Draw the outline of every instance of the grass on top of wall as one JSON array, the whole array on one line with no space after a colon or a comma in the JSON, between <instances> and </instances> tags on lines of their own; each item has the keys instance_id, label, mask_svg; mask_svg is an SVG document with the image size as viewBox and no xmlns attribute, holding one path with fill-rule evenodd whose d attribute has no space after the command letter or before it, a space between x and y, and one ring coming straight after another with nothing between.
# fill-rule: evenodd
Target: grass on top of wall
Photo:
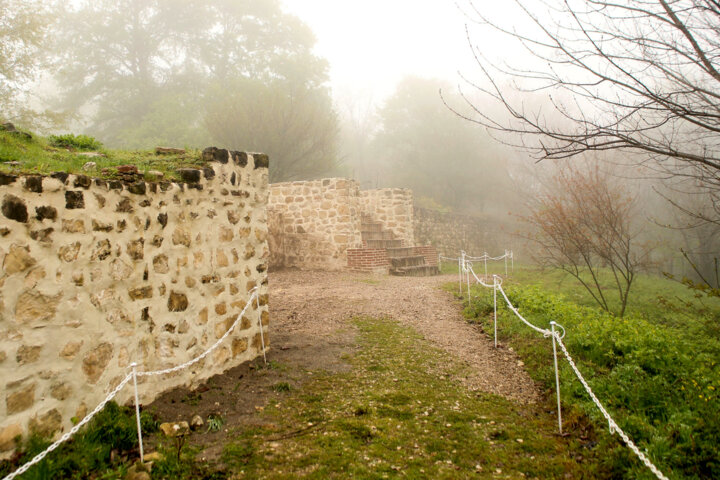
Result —
<instances>
[{"instance_id":1,"label":"grass on top of wall","mask_svg":"<svg viewBox=\"0 0 720 480\"><path fill-rule=\"evenodd\" d=\"M146 173L152 170L161 172L166 180L179 180L176 170L180 168L197 168L205 164L200 150L187 150L185 154L158 155L153 151L130 151L105 149L91 137L67 135L47 138L34 135L29 138L20 134L0 130L0 172L15 174L36 174L45 175L58 171L110 179L116 176L116 166L129 164L136 165L139 172L144 174L147 181L159 180ZM81 169L88 162L96 162L96 167L89 170ZM82 155L90 150L95 151L101 156L92 156ZM87 147L101 147L92 149Z\"/></svg>"}]
</instances>

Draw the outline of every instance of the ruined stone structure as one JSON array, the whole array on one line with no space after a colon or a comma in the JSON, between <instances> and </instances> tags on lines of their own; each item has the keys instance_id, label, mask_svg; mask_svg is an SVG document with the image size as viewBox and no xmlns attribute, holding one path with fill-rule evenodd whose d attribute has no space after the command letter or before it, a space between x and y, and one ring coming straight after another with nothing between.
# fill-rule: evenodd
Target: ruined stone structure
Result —
<instances>
[{"instance_id":1,"label":"ruined stone structure","mask_svg":"<svg viewBox=\"0 0 720 480\"><path fill-rule=\"evenodd\" d=\"M381 223L383 227L393 233L393 237L402 241L402 246L411 246L415 244L413 229L413 195L412 190L403 188L386 188L361 191L361 207L369 222L375 221Z\"/></svg>"},{"instance_id":2,"label":"ruined stone structure","mask_svg":"<svg viewBox=\"0 0 720 480\"><path fill-rule=\"evenodd\" d=\"M431 246L415 247L413 225L413 199L411 190L398 188L361 191L357 182L339 178L279 183L270 186L269 215L271 266L276 268L289 267L339 270L348 268L352 270L403 275L424 275L437 273L437 256Z\"/></svg>"},{"instance_id":3,"label":"ruined stone structure","mask_svg":"<svg viewBox=\"0 0 720 480\"><path fill-rule=\"evenodd\" d=\"M361 212L358 183L347 179L334 178L311 181L271 184L268 205L270 232L271 267L317 268L334 270L343 269L347 262L346 249L360 246L362 241L360 232Z\"/></svg>"},{"instance_id":4,"label":"ruined stone structure","mask_svg":"<svg viewBox=\"0 0 720 480\"><path fill-rule=\"evenodd\" d=\"M203 154L209 161L203 170L188 169L181 172L187 183L158 183L110 181L60 173L47 177L0 175L0 260L3 264L0 286L0 454L7 455L14 447L13 438L33 430L50 436L66 429L97 405L128 372L129 363L137 361L139 370L153 370L181 364L200 354L224 334L246 304L252 288L260 286L260 306L251 305L235 332L209 357L187 369L168 375L140 378L140 402L147 403L164 390L177 385L191 385L258 355L261 348L259 322L268 326L267 269L268 256L266 204L268 183L267 156L208 148ZM128 401L133 391L126 387L116 398L121 403Z\"/></svg>"},{"instance_id":5,"label":"ruined stone structure","mask_svg":"<svg viewBox=\"0 0 720 480\"><path fill-rule=\"evenodd\" d=\"M414 233L416 243L422 245L430 243L435 246L438 252L444 256L456 257L462 249L470 255L480 256L485 252L493 256L502 255L505 249L518 250L517 246L518 240L513 234L521 229L521 225L512 223L511 217L502 222L492 219L454 213L443 213L414 206Z\"/></svg>"}]
</instances>

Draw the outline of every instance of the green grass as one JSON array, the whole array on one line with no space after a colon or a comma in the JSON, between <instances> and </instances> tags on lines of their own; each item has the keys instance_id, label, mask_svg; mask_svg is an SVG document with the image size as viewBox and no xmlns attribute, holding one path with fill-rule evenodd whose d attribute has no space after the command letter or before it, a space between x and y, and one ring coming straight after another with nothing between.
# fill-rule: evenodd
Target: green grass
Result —
<instances>
[{"instance_id":1,"label":"green grass","mask_svg":"<svg viewBox=\"0 0 720 480\"><path fill-rule=\"evenodd\" d=\"M138 444L135 415L133 408L119 407L115 402L109 402L104 409L73 437L20 477L24 480L76 479L87 478L123 478L131 461L137 454ZM20 467L49 446L51 442L37 436L31 436L20 448L21 453L9 460L0 462L0 478ZM151 433L157 430L157 423L152 415L144 412L141 416L143 432Z\"/></svg>"},{"instance_id":2,"label":"green grass","mask_svg":"<svg viewBox=\"0 0 720 480\"><path fill-rule=\"evenodd\" d=\"M603 476L596 463L589 460L595 452L583 448L575 437L560 438L555 435L554 416L536 407L523 407L489 394L472 393L451 378L464 372L464 367L444 353L430 346L416 333L389 320L361 318L355 320L359 333L359 351L349 358L353 368L347 373L313 373L311 381L264 410L272 420L271 424L243 432L224 448L223 460L238 478L400 478L466 478L483 477L518 478L521 474L528 478L580 478L584 475Z\"/></svg>"},{"instance_id":3,"label":"green grass","mask_svg":"<svg viewBox=\"0 0 720 480\"><path fill-rule=\"evenodd\" d=\"M699 316L707 316L720 317L720 298L697 298L693 291L680 283L655 275L639 274L631 287L628 305L628 313L642 316L650 320L655 320L676 325L683 325ZM561 294L568 300L580 306L594 307L598 306L585 288L576 280L566 273L555 269L546 269L530 266L522 266L515 269L511 277L513 282L524 285L536 285L546 290ZM604 272L600 277L603 292L608 295L611 310L616 311L620 308L609 272Z\"/></svg>"},{"instance_id":4,"label":"green grass","mask_svg":"<svg viewBox=\"0 0 720 480\"><path fill-rule=\"evenodd\" d=\"M99 150L106 157L90 157L82 155L81 152L51 146L48 139L36 136L29 140L12 133L0 131L0 172L19 174L38 174L45 175L58 171L107 178L115 176L115 167L127 164L136 165L141 173L146 173L151 170L161 171L167 180L178 180L176 168L203 166L201 151L189 150L183 155L156 155L155 152L145 151ZM97 167L88 171L82 171L82 166L91 161L95 162ZM9 165L4 162L18 162L20 165ZM148 176L148 181L157 180Z\"/></svg>"},{"instance_id":5,"label":"green grass","mask_svg":"<svg viewBox=\"0 0 720 480\"><path fill-rule=\"evenodd\" d=\"M179 453L174 442L164 441L157 448L164 456L152 466L152 479L299 478L422 478L445 479L468 478L602 478L608 476L595 457L602 453L589 439L581 440L578 436L558 437L555 433L555 416L541 406L522 406L489 394L470 392L453 378L467 374L467 367L427 343L418 333L386 319L356 318L357 348L348 358L352 368L345 372L307 371L296 372L308 378L297 388L281 388L282 394L274 397L254 426L236 431L224 446L220 463L205 463L199 459L200 450L186 445ZM28 473L32 479L121 478L138 456L132 410L112 404L91 427L92 436L83 432ZM27 460L36 449L31 449L14 464L0 463L0 474L5 474ZM120 448L116 462L110 460L111 448ZM100 434L99 443L88 443L88 439Z\"/></svg>"},{"instance_id":6,"label":"green grass","mask_svg":"<svg viewBox=\"0 0 720 480\"><path fill-rule=\"evenodd\" d=\"M720 401L717 392L720 387L720 315L717 300L697 299L691 291L673 281L651 276L641 276L634 287L628 313L621 319L601 311L584 291L561 272L543 271L532 268L516 268L514 274L504 285L511 300L528 320L545 329L553 319L567 328L565 343L597 395L621 426L651 457L661 469L672 478L720 478L720 451L717 440L720 436ZM607 454L602 457L603 465L622 478L654 478L615 437L608 436L606 424L563 359L561 363L561 384L564 409L571 424L589 417L599 430L598 440ZM554 384L550 342L525 326L506 308L500 308L498 314L499 339L517 350L527 365L529 373L552 395ZM492 290L474 286L472 306L466 306L465 314L471 321L480 323L488 331L492 331ZM447 290L457 292L457 284L447 284Z\"/></svg>"}]
</instances>

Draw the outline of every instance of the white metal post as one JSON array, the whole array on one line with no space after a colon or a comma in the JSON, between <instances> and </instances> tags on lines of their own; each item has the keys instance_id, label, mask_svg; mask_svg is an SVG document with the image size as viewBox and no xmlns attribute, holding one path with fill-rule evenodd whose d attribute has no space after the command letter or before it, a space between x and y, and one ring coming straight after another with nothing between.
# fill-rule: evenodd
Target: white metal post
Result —
<instances>
[{"instance_id":1,"label":"white metal post","mask_svg":"<svg viewBox=\"0 0 720 480\"><path fill-rule=\"evenodd\" d=\"M488 257L487 252L484 252L484 279L486 282L488 278L487 265L487 259Z\"/></svg>"},{"instance_id":2,"label":"white metal post","mask_svg":"<svg viewBox=\"0 0 720 480\"><path fill-rule=\"evenodd\" d=\"M140 454L140 458L141 462L144 462L144 450L142 437L141 424L139 404L138 396L137 379L137 363L133 362L131 365L132 369L134 389L135 408L136 414L137 431L138 435Z\"/></svg>"},{"instance_id":3,"label":"white metal post","mask_svg":"<svg viewBox=\"0 0 720 480\"><path fill-rule=\"evenodd\" d=\"M514 272L514 254L511 250L510 254L511 262L511 271Z\"/></svg>"},{"instance_id":4,"label":"white metal post","mask_svg":"<svg viewBox=\"0 0 720 480\"><path fill-rule=\"evenodd\" d=\"M495 274L493 277L493 289L494 311L494 345L497 349L497 299L496 295L497 291L497 277Z\"/></svg>"},{"instance_id":5,"label":"white metal post","mask_svg":"<svg viewBox=\"0 0 720 480\"><path fill-rule=\"evenodd\" d=\"M462 296L462 274L461 261L461 257L459 257L458 260L458 266L459 286L459 295Z\"/></svg>"},{"instance_id":6,"label":"white metal post","mask_svg":"<svg viewBox=\"0 0 720 480\"><path fill-rule=\"evenodd\" d=\"M562 426L561 403L560 392L558 364L557 359L556 340L555 321L550 321L553 344L553 354L555 371L556 383L557 411L558 409L558 421L559 431L562 436Z\"/></svg>"},{"instance_id":7,"label":"white metal post","mask_svg":"<svg viewBox=\"0 0 720 480\"><path fill-rule=\"evenodd\" d=\"M255 293L256 297L256 301L258 316L258 321L260 330L261 342L263 352L263 356L265 365L267 365L266 352L265 344L264 339L263 328L260 308L259 297L259 289Z\"/></svg>"},{"instance_id":8,"label":"white metal post","mask_svg":"<svg viewBox=\"0 0 720 480\"><path fill-rule=\"evenodd\" d=\"M469 307L471 301L470 284L470 271L466 261L465 265L466 277L467 285L468 301L468 305Z\"/></svg>"},{"instance_id":9,"label":"white metal post","mask_svg":"<svg viewBox=\"0 0 720 480\"><path fill-rule=\"evenodd\" d=\"M505 268L505 272L507 278L508 272L508 251L506 248L504 256Z\"/></svg>"}]
</instances>

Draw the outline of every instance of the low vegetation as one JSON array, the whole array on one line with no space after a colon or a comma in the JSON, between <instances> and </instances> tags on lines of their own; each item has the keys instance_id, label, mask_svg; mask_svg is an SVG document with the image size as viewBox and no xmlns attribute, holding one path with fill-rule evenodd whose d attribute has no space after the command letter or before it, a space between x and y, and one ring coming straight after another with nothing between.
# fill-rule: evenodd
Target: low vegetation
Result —
<instances>
[{"instance_id":1,"label":"low vegetation","mask_svg":"<svg viewBox=\"0 0 720 480\"><path fill-rule=\"evenodd\" d=\"M314 370L294 372L306 378L298 389L278 385L277 394L258 414L257 426L232 431L218 462L204 462L197 447L184 446L178 459L177 447L170 442L157 446L164 459L154 462L150 475L156 479L294 478L393 478L397 477L449 479L483 476L515 479L520 472L528 478L581 478L585 472L598 478L606 475L595 458L598 452L592 440L578 436L558 437L555 433L553 411L515 404L493 395L468 391L455 379L467 373L464 365L429 345L416 332L385 319L358 318L353 321L358 330L356 351L345 358L351 367L341 372ZM29 472L32 479L95 478L121 478L137 457L137 446L131 410L112 405L89 430L107 429L102 445L84 443L88 434L83 434ZM0 469L3 474L21 464L46 444L39 444Z\"/></svg>"},{"instance_id":2,"label":"low vegetation","mask_svg":"<svg viewBox=\"0 0 720 480\"><path fill-rule=\"evenodd\" d=\"M596 394L619 424L670 478L720 478L720 451L716 440L720 437L720 365L720 303L714 299L699 299L682 285L657 277L639 276L624 319L600 310L583 288L562 272L525 268L518 269L505 288L513 304L532 322L546 329L553 320L563 325L567 332L564 342ZM585 417L590 418L599 431L598 438L604 452L601 463L619 478L651 478L651 474L637 460L616 436L607 434L607 425L564 360L560 360L563 407L569 426ZM499 341L516 349L528 366L528 372L545 388L548 398L554 398L554 377L551 342L525 326L506 308L502 305L498 311ZM473 286L473 301L465 309L466 317L492 332L493 291ZM446 286L457 293L458 284Z\"/></svg>"},{"instance_id":3,"label":"low vegetation","mask_svg":"<svg viewBox=\"0 0 720 480\"><path fill-rule=\"evenodd\" d=\"M138 442L135 416L133 409L119 406L112 401L86 426L73 437L20 477L24 480L75 479L86 478L121 478L134 458L138 456ZM20 452L8 461L0 462L0 477L7 475L27 462L50 445L50 441L36 435L29 438L21 447ZM157 431L157 421L151 414L143 413L141 417L143 432L150 433Z\"/></svg>"},{"instance_id":4,"label":"low vegetation","mask_svg":"<svg viewBox=\"0 0 720 480\"><path fill-rule=\"evenodd\" d=\"M0 131L0 172L16 174L37 174L46 175L56 171L80 174L103 178L112 178L117 175L116 166L130 164L137 166L139 172L145 174L148 180L160 180L147 172L154 171L158 172L167 180L180 180L176 173L177 168L198 167L204 164L200 150L188 150L183 154L170 154L158 155L153 151L140 151L106 150L94 138L83 135L66 135L46 137L20 135L15 132ZM89 161L95 164L83 168ZM91 149L96 153L89 155Z\"/></svg>"}]
</instances>

